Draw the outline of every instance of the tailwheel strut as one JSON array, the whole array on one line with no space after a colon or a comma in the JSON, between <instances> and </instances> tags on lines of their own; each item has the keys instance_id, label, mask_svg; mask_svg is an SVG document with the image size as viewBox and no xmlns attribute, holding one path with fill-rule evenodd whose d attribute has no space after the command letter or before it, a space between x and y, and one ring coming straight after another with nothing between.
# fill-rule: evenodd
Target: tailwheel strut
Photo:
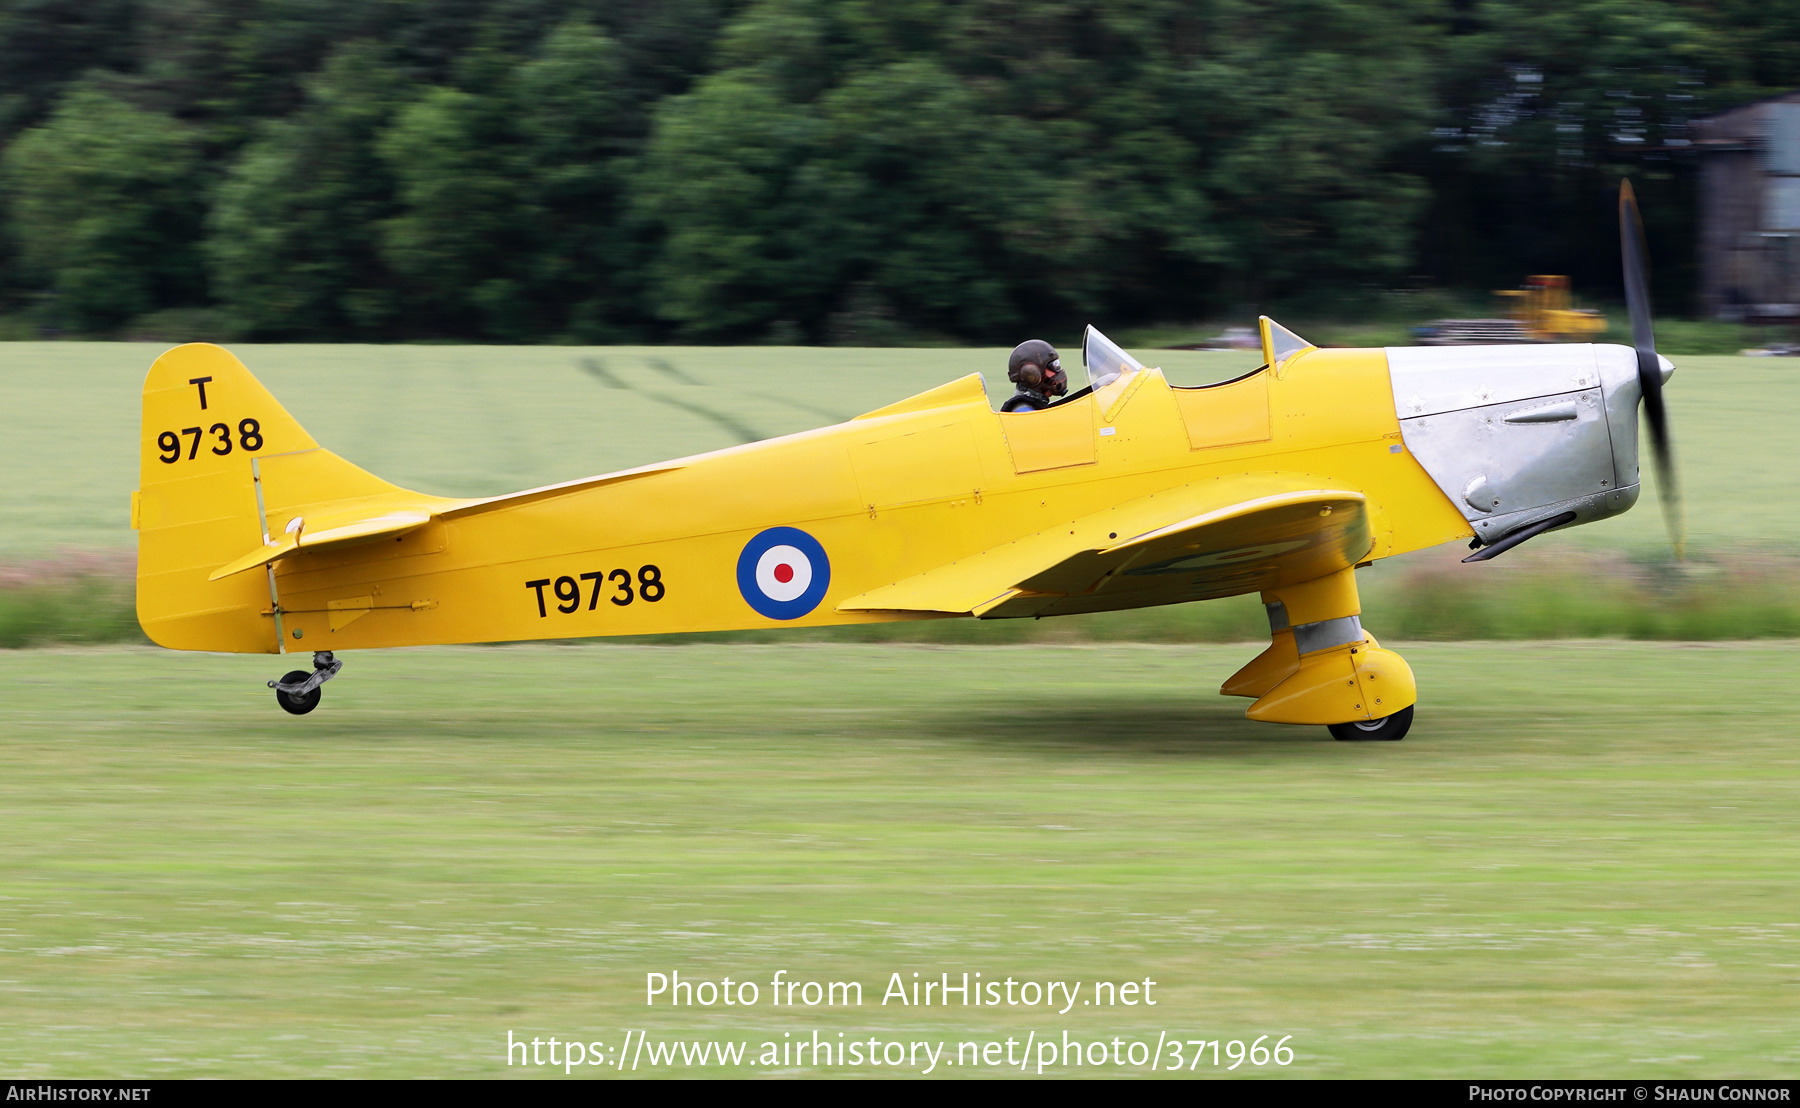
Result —
<instances>
[{"instance_id":1,"label":"tailwheel strut","mask_svg":"<svg viewBox=\"0 0 1800 1108\"><path fill-rule=\"evenodd\" d=\"M313 656L313 669L310 673L302 670L290 671L278 681L268 681L268 687L275 690L276 699L281 708L291 714L303 715L312 711L320 702L323 684L337 675L344 663L336 659L331 651L316 651Z\"/></svg>"}]
</instances>

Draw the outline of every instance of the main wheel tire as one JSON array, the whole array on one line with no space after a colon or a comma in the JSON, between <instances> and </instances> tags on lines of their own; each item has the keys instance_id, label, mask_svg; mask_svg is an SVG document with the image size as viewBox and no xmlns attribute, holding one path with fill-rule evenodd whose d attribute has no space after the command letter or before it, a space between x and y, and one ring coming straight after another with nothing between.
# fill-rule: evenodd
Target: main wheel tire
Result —
<instances>
[{"instance_id":1,"label":"main wheel tire","mask_svg":"<svg viewBox=\"0 0 1800 1108\"><path fill-rule=\"evenodd\" d=\"M316 708L322 698L322 687L316 687L309 692L299 696L294 696L277 689L275 693L278 703L283 710L293 715L304 715ZM281 678L281 684L290 684L302 682L311 676L311 672L295 670L288 673Z\"/></svg>"},{"instance_id":2,"label":"main wheel tire","mask_svg":"<svg viewBox=\"0 0 1800 1108\"><path fill-rule=\"evenodd\" d=\"M1397 741L1403 738L1409 730L1414 714L1414 706L1409 706L1396 713L1380 719L1329 725L1328 730L1339 741Z\"/></svg>"}]
</instances>

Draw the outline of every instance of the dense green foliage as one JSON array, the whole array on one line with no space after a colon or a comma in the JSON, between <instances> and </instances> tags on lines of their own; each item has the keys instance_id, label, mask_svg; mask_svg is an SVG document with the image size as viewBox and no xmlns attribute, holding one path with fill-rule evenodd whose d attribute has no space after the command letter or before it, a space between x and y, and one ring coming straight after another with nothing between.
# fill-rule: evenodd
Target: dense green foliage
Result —
<instances>
[{"instance_id":1,"label":"dense green foliage","mask_svg":"<svg viewBox=\"0 0 1800 1108\"><path fill-rule=\"evenodd\" d=\"M1510 284L1526 271L1568 272L1595 295L1616 283L1610 192L1627 172L1644 193L1666 307L1681 308L1691 286L1693 161L1683 143L1690 118L1800 82L1800 4L1678 0L1139 0L1133 4L824 0L387 0L0 0L0 144L4 144L0 309L41 326L104 335L160 310L207 310L216 330L254 337L334 339L450 336L499 341L888 341L920 334L1000 338L1089 316L1120 322L1205 318L1308 297L1356 298L1382 289Z\"/></svg>"}]
</instances>

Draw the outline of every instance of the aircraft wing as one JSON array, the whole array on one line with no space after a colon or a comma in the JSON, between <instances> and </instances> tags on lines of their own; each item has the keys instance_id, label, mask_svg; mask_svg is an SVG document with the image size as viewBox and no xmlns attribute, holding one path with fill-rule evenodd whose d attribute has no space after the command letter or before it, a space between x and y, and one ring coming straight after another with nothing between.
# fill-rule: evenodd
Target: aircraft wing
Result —
<instances>
[{"instance_id":1,"label":"aircraft wing","mask_svg":"<svg viewBox=\"0 0 1800 1108\"><path fill-rule=\"evenodd\" d=\"M1364 495L1297 474L1243 475L1179 487L1086 516L846 600L839 610L928 612L994 618L1056 615L1133 608L1234 595L1299 583L1353 566L1367 556L1373 544Z\"/></svg>"}]
</instances>

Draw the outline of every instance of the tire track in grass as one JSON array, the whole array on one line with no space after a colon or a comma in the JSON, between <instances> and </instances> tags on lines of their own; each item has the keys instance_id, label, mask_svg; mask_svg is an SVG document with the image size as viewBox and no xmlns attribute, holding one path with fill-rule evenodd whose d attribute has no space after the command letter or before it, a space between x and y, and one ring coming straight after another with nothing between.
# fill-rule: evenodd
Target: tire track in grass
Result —
<instances>
[{"instance_id":1,"label":"tire track in grass","mask_svg":"<svg viewBox=\"0 0 1800 1108\"><path fill-rule=\"evenodd\" d=\"M608 388L621 389L674 408L712 423L731 435L741 444L756 442L769 437L732 415L660 392L632 385L596 358L582 358L579 363L584 372Z\"/></svg>"},{"instance_id":2,"label":"tire track in grass","mask_svg":"<svg viewBox=\"0 0 1800 1108\"><path fill-rule=\"evenodd\" d=\"M824 418L831 423L846 422L851 416L823 408L787 397L760 392L741 390L743 395L752 397ZM645 360L650 368L677 383L694 387L706 388L711 386L693 377L672 362L660 357L652 357Z\"/></svg>"}]
</instances>

